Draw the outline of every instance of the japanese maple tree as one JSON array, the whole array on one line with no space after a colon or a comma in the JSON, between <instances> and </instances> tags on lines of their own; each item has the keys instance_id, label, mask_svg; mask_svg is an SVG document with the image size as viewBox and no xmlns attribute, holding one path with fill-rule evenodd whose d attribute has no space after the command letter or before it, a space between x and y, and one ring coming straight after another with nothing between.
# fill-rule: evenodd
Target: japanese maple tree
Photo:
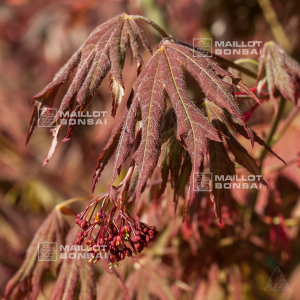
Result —
<instances>
[{"instance_id":1,"label":"japanese maple tree","mask_svg":"<svg viewBox=\"0 0 300 300\"><path fill-rule=\"evenodd\" d=\"M27 134L27 144L40 118L53 105L59 89L68 82L73 72L75 73L52 124L53 141L44 163L48 162L54 153L63 124L61 119L78 118L78 112L86 112L103 80L108 75L112 101L111 117L115 117L121 101L128 101L115 124L109 139L98 160L92 182L93 192L109 160L115 158L107 193L95 195L84 211L76 213L76 223L81 228L79 233L76 227L67 233L69 228L62 215L75 215L68 205L79 200L67 201L56 207L37 233L29 249L23 266L7 285L5 298L15 295L29 295L36 300L38 293L37 287L42 284L43 273L52 266L50 262L38 265L36 245L39 240L64 244L65 237L68 244L87 245L92 261L96 263L103 252L108 255L108 264L112 269L127 257L134 257L155 241L159 233L155 225L141 222L137 207L140 198L156 168L160 169L159 189L154 199L158 199L164 194L168 181L172 187L175 214L179 199L186 201L182 213L184 219L196 193L194 174L203 171L205 158L213 175L232 176L236 174L236 162L253 175L262 175L260 164L235 137L237 133L249 141L252 147L257 143L281 160L270 148L270 139L265 143L248 125L238 103L236 95L241 94L257 102L247 119L260 102L263 95L274 103L276 118L282 113L275 97L280 96L297 104L300 75L300 65L272 41L264 45L259 63L258 86L251 89L237 77L223 67L229 66L254 77L251 71L212 54L212 58L191 45L173 38L151 20L141 16L133 16L123 13L96 28L82 45L42 91L32 98L33 109ZM66 261L61 264L51 299L73 299L76 287L80 281L81 290L79 298L93 299L95 295L91 266L85 260ZM129 47L137 66L137 76L128 99L124 99L124 84L122 76L126 54ZM145 22L161 33L162 39L155 52L150 46L137 22ZM222 224L222 203L225 193L224 188L210 192L210 197L214 204L216 218ZM187 75L194 79L203 94L193 100L188 91ZM122 181L117 184L115 180L129 157L130 164ZM141 45L153 55L146 64L142 59ZM62 141L70 140L76 126L69 123L67 135ZM125 298L129 298L125 286L121 283ZM267 180L260 177L260 183L267 186ZM64 112L76 112L68 116ZM268 95L262 91L267 87Z\"/></svg>"}]
</instances>

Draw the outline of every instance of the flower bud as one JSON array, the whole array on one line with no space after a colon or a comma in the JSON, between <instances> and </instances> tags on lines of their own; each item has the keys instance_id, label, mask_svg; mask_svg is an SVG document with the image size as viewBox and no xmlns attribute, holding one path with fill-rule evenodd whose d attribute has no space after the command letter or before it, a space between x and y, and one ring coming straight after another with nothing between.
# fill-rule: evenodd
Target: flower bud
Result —
<instances>
[{"instance_id":1,"label":"flower bud","mask_svg":"<svg viewBox=\"0 0 300 300\"><path fill-rule=\"evenodd\" d=\"M137 242L141 240L140 236L134 236L132 239L133 242Z\"/></svg>"}]
</instances>

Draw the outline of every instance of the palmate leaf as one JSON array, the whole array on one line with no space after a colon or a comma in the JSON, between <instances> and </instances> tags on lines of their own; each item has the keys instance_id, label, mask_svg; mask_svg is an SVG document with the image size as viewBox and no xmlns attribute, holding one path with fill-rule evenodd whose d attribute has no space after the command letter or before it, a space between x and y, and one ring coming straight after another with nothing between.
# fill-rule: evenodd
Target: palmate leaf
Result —
<instances>
[{"instance_id":1,"label":"palmate leaf","mask_svg":"<svg viewBox=\"0 0 300 300\"><path fill-rule=\"evenodd\" d=\"M222 133L230 150L234 156L237 163L241 165L245 168L252 174L257 176L260 175L259 182L267 186L267 184L262 177L260 169L257 165L255 159L250 156L247 151L235 138L231 130L233 130L248 139L250 138L239 119L232 115L225 109L221 108L211 101L205 100L201 106L211 123ZM217 145L212 141L210 141L210 171L215 175L226 175L234 175L235 173L234 166L225 150L224 146ZM213 199L216 207L216 214L221 222L220 204L223 199L225 190L223 189L212 190ZM255 132L250 129L254 142L255 142L263 146L271 153L284 162L279 156L275 154L269 146L267 146L263 140L259 138Z\"/></svg>"},{"instance_id":2,"label":"palmate leaf","mask_svg":"<svg viewBox=\"0 0 300 300\"><path fill-rule=\"evenodd\" d=\"M279 90L282 96L288 100L292 101L297 107L298 101L298 92L300 80L300 67L299 63L286 53L282 48L272 41L271 41L264 44L260 58L259 62L258 81L259 79L258 88L258 92L260 92L263 85L267 81L270 99L274 106L275 110L275 114L277 114L278 108L278 104L274 95L275 89ZM263 78L263 73L265 75Z\"/></svg>"},{"instance_id":3,"label":"palmate leaf","mask_svg":"<svg viewBox=\"0 0 300 300\"><path fill-rule=\"evenodd\" d=\"M107 163L114 153L117 147L121 133L122 128L128 111L126 107L121 116L118 120L113 129L110 137L105 147L100 155L93 177L92 188L92 192L94 192L95 187Z\"/></svg>"},{"instance_id":4,"label":"palmate leaf","mask_svg":"<svg viewBox=\"0 0 300 300\"><path fill-rule=\"evenodd\" d=\"M52 131L54 138L52 145L45 163L49 160L54 151L57 141L57 137L62 127L59 123L62 112L72 111L75 104L74 112L84 112L92 100L98 87L106 75L110 71L109 79L111 92L113 100L112 109L112 116L114 116L124 94L124 86L122 76L122 72L127 46L130 46L134 58L137 62L138 71L143 63L138 43L140 40L145 48L151 52L151 49L139 27L135 23L134 18L123 13L101 25L94 30L85 42L55 76L52 82L33 98L32 103L34 106L27 134L26 143L28 142L39 119L39 111L41 115L44 108L52 107L57 93L61 85L65 84L76 67L77 69L75 76L69 88L62 101L54 120L55 127ZM69 139L74 129L74 125L69 125L68 135L64 140Z\"/></svg>"},{"instance_id":5,"label":"palmate leaf","mask_svg":"<svg viewBox=\"0 0 300 300\"><path fill-rule=\"evenodd\" d=\"M160 263L161 264L152 265L156 263L152 261L150 262L146 257L143 261L139 260L135 260L135 264L139 266L134 272L132 271L126 280L126 286L128 286L129 294L129 299L154 299L173 300L177 298L173 296L173 291L169 288L167 280L167 270L164 264ZM120 297L119 300L124 299Z\"/></svg>"},{"instance_id":6,"label":"palmate leaf","mask_svg":"<svg viewBox=\"0 0 300 300\"><path fill-rule=\"evenodd\" d=\"M250 130L251 134L252 139L253 137L253 142L258 144L264 147L271 153L284 163L285 163L276 153L272 151L272 150L256 133L256 132L251 129L245 130L242 122L237 118L231 114L225 109L223 109L211 102L206 100L201 106L205 113L210 115L211 120L215 122L215 127L219 130L227 137L231 137L233 143L233 135L228 131L229 128L238 133L247 139L251 139L248 133Z\"/></svg>"},{"instance_id":7,"label":"palmate leaf","mask_svg":"<svg viewBox=\"0 0 300 300\"><path fill-rule=\"evenodd\" d=\"M250 139L252 147L255 141L263 145L263 141L248 127L239 108L234 95L235 88L238 87L255 100L259 101L246 85L216 64L214 60L204 55L195 56L192 49L169 38L162 41L157 50L145 67L136 81L124 112L114 128L110 138L98 161L92 184L93 191L104 168L111 157L116 152L112 177L109 187L110 200L117 202L114 182L123 164L130 154L134 142L136 146L131 162L134 166L134 183L129 184L130 193L137 203L147 182L158 162L162 146L162 124L165 114L167 96L170 98L176 127L170 128L169 137L164 140L163 152L165 156L162 163L163 179L160 194L164 191L170 172L172 186L174 190L174 202L177 203L178 195L183 194L187 176L189 170L189 190L187 196L187 203L192 201L195 195L194 174L203 169L203 157L209 153L211 160L211 169L213 173L223 175L234 174L234 169L222 143L222 126L215 128L219 120L208 119L190 98L187 91L185 73L189 73L197 82L209 101L224 112L228 124L245 137ZM59 87L68 80L73 70L77 67L75 76L62 102L54 121L55 127L52 131L54 138L45 163L50 159L57 143L57 137L62 127L59 123L62 112L70 111L83 112L92 100L97 88L110 70L109 80L113 99L112 115L114 115L124 92L122 73L127 46L129 45L140 69L142 62L138 41L142 42L145 48L150 49L141 31L135 23L135 19L145 20L161 32L157 25L143 17L121 14L95 29L88 39L58 73L52 82L40 93L33 98L34 108L27 136L28 141L38 120L38 114L43 108L52 106ZM217 213L220 219L220 203L223 196L223 191L213 193ZM253 171L253 161L245 159L235 151L238 160ZM236 148L245 153L237 145L232 137L232 153ZM70 125L66 141L71 135L75 126ZM221 80L223 76L231 78L231 83ZM225 166L219 165L218 161L228 162ZM139 219L135 210L136 221L139 225ZM138 135L136 126L139 122Z\"/></svg>"},{"instance_id":8,"label":"palmate leaf","mask_svg":"<svg viewBox=\"0 0 300 300\"><path fill-rule=\"evenodd\" d=\"M236 118L229 114L227 110L219 107L213 103L206 100L202 106L206 114L209 115L210 120L214 123L215 127L226 137L226 141L241 149L243 148L234 137L229 129L230 129L238 133L247 139L249 139L249 137L243 126L241 125L240 120ZM271 153L284 163L285 163L277 154L273 152L271 148L267 145L265 143L253 130L249 129L251 132L251 136L253 136L253 141L264 147Z\"/></svg>"},{"instance_id":9,"label":"palmate leaf","mask_svg":"<svg viewBox=\"0 0 300 300\"><path fill-rule=\"evenodd\" d=\"M43 286L43 280L46 270L56 270L60 260L56 261L38 261L38 244L41 242L45 242L52 243L56 242L59 250L60 245L64 245L65 237L69 228L67 221L63 217L59 209L55 208L49 215L37 232L27 250L25 259L21 267L11 280L7 284L5 292L4 299L25 299L27 296L31 299L37 299L40 290L40 286Z\"/></svg>"},{"instance_id":10,"label":"palmate leaf","mask_svg":"<svg viewBox=\"0 0 300 300\"><path fill-rule=\"evenodd\" d=\"M229 175L235 175L235 167L229 156L223 144L225 140L236 161L236 162L248 170L251 174L256 175L261 175L260 169L257 165L255 159L250 156L247 151L234 137L234 132L239 133L246 138L250 139L246 130L238 118L229 114L227 110L220 107L211 101L206 100L199 104L199 106L207 117L209 121L219 132L222 143L212 140L208 140L209 165L215 184L215 175L227 177ZM164 128L162 135L163 141L160 159L161 174L162 180L160 195L165 189L168 180L169 178L175 195L181 195L183 188L186 184L184 177L191 172L188 160L181 161L181 156L177 154L177 160L172 160L172 153L176 148L173 143L171 147L170 142L176 130L170 130L178 125L175 118L174 122L169 116L173 109L172 107L165 116L162 127ZM221 223L221 209L222 201L225 195L226 189L214 189L211 193L211 198L214 203L216 215ZM181 166L180 175L176 178L175 187L172 178L168 177L171 168L178 165ZM255 132L249 129L255 142L265 147L271 153L281 160L269 147L259 138ZM261 176L258 182L267 185ZM171 125L168 124L170 119L173 121ZM182 157L187 153L184 150ZM178 191L176 194L176 187ZM226 183L226 181L221 183Z\"/></svg>"},{"instance_id":11,"label":"palmate leaf","mask_svg":"<svg viewBox=\"0 0 300 300\"><path fill-rule=\"evenodd\" d=\"M235 157L236 161L254 175L262 175L254 159L250 156L246 150L234 137L229 130L228 127L236 125L239 123L239 119L235 118L237 123L234 122L230 114L226 113L226 109L221 108L210 101L207 100L201 105L204 112L210 121L224 136L228 146L232 153ZM235 166L229 157L223 144L217 143L211 140L209 146L210 166L210 171L213 175L214 183L216 183L215 179L215 175L227 177L227 175L235 175ZM220 189L213 189L211 193L211 197L214 203L216 214L221 223L221 205L226 189L222 188ZM251 136L258 138L256 134L250 129L252 132ZM260 181L264 184L266 184L262 178ZM249 138L246 133L246 138ZM223 185L226 182L222 182ZM244 129L244 127L240 125Z\"/></svg>"},{"instance_id":12,"label":"palmate leaf","mask_svg":"<svg viewBox=\"0 0 300 300\"><path fill-rule=\"evenodd\" d=\"M74 247L74 242L76 239L76 235L78 232L77 226L71 229L68 234L65 244L69 246L69 250L64 251L68 258L64 258L59 274L55 283L52 288L50 300L63 299L61 300L77 299L76 295L77 286L80 286L80 290L79 297L80 300L89 299L96 299L96 292L95 283L93 278L93 274L92 265L88 263L88 259L85 257L88 251L78 250L72 250L72 247Z\"/></svg>"},{"instance_id":13,"label":"palmate leaf","mask_svg":"<svg viewBox=\"0 0 300 300\"><path fill-rule=\"evenodd\" d=\"M112 130L111 135L105 147L100 155L98 159L98 162L93 176L92 187L92 192L94 192L95 187L101 175L104 168L116 150L120 139L122 129L126 119L127 113L128 115L128 110L131 105L133 95L133 91L132 91L127 102L127 106L123 110L122 114L117 121Z\"/></svg>"},{"instance_id":14,"label":"palmate leaf","mask_svg":"<svg viewBox=\"0 0 300 300\"><path fill-rule=\"evenodd\" d=\"M187 92L184 72L186 71L194 77L210 101L221 107L226 109L239 120L252 142L254 142L253 133L248 127L234 97L234 87L240 85L240 79L233 78L230 73L216 65L214 61L206 56L194 57L191 49L170 40L164 40L139 76L133 87L134 93L133 100L124 124L118 146L110 189L122 165L128 156L132 145L135 139L135 129L139 108L142 116L142 137L139 147L132 157L139 174L136 187L135 200L137 202L146 183L157 163L161 150L161 127L166 105L166 96L168 95L172 103L176 115L177 123L176 137L183 149L188 152L192 163L188 201L193 201L195 191L193 173L198 172L205 156L208 151L208 139L219 143L221 140L216 130L195 104L189 97ZM225 82L218 75L231 76L233 84Z\"/></svg>"}]
</instances>

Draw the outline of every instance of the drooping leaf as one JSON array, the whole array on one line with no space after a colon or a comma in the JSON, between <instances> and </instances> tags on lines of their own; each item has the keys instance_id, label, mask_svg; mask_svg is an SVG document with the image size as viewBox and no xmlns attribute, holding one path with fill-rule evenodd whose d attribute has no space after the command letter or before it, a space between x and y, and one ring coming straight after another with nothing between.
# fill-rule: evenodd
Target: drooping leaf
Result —
<instances>
[{"instance_id":1,"label":"drooping leaf","mask_svg":"<svg viewBox=\"0 0 300 300\"><path fill-rule=\"evenodd\" d=\"M128 201L129 203L134 202L135 198L135 195L139 173L138 169L135 167L133 171L133 172L130 183L128 190Z\"/></svg>"},{"instance_id":2,"label":"drooping leaf","mask_svg":"<svg viewBox=\"0 0 300 300\"><path fill-rule=\"evenodd\" d=\"M78 65L80 61L81 57L81 49L80 47L65 65L60 70L54 77L52 82L44 88L45 89L33 97L32 104L34 106L29 124L28 131L27 129L26 144L27 144L37 124L39 117L38 111L42 112L42 108L52 107L57 93L60 86L64 84L68 81L70 76L73 71Z\"/></svg>"},{"instance_id":3,"label":"drooping leaf","mask_svg":"<svg viewBox=\"0 0 300 300\"><path fill-rule=\"evenodd\" d=\"M249 171L252 175L260 176L258 181L267 186L267 184L262 177L260 169L257 165L255 159L250 156L247 151L235 138L231 131L231 129L248 139L253 138L253 141L263 146L271 153L281 160L283 160L273 152L271 148L264 143L253 130L244 128L243 122L234 115L230 114L227 109L219 107L218 105L210 101L206 100L200 104L205 114L213 125L222 133L230 150L234 156L237 163L241 165ZM209 141L210 169L213 175L213 179L216 179L215 175L227 177L227 175L235 175L234 165L230 159L223 144L219 145L213 141ZM220 206L224 197L224 188L220 189L216 189L214 188L211 193L211 197L214 202L216 213L221 223L221 219Z\"/></svg>"},{"instance_id":4,"label":"drooping leaf","mask_svg":"<svg viewBox=\"0 0 300 300\"><path fill-rule=\"evenodd\" d=\"M241 165L248 170L251 174L256 175L261 175L261 172L259 168L256 163L255 159L250 156L247 151L233 136L229 131L224 128L223 127L223 132L227 134L228 138L229 139L226 139L227 144L230 150L235 157L237 163ZM261 178L260 182L267 186L267 183L263 180L265 179Z\"/></svg>"},{"instance_id":5,"label":"drooping leaf","mask_svg":"<svg viewBox=\"0 0 300 300\"><path fill-rule=\"evenodd\" d=\"M161 152L159 164L161 171L161 175L162 181L160 189L156 198L157 199L161 197L161 196L164 192L168 181L170 169L170 161L169 157L170 153L170 144L168 139L167 142L163 143L161 150Z\"/></svg>"},{"instance_id":6,"label":"drooping leaf","mask_svg":"<svg viewBox=\"0 0 300 300\"><path fill-rule=\"evenodd\" d=\"M206 56L200 57L194 57L191 49L168 40L164 40L158 49L142 71L133 88L134 90L133 105L129 110L125 123L130 124L128 128L123 127L117 152L111 185L125 160L128 156L134 139L134 129L139 106L141 111L142 119L142 138L139 147L135 153L133 159L139 172L136 191L136 203L139 198L147 180L151 175L160 155L162 142L161 129L166 103L166 94L170 98L175 112L177 123L176 137L183 149L189 153L192 163L192 170L190 177L189 201L193 200L195 191L193 173L198 172L208 149L208 139L221 142L216 130L190 98L187 92L185 80L185 71L194 76L201 88L211 101L220 107L225 108L238 118L243 125L251 140L253 141L253 134L246 124L236 102L234 95L234 87L240 83L240 79L233 78L231 74L221 68L211 59ZM219 75L232 77L232 84L223 81Z\"/></svg>"},{"instance_id":7,"label":"drooping leaf","mask_svg":"<svg viewBox=\"0 0 300 300\"><path fill-rule=\"evenodd\" d=\"M275 110L275 114L277 114L278 108L278 104L274 93L276 89L280 92L282 96L288 100L292 101L297 107L298 101L298 93L300 78L300 67L299 63L286 53L282 48L272 41L268 41L270 42L265 43L263 47L259 62L258 81L259 79L258 88L258 94L261 90L261 88L266 81L268 85L269 96L274 106Z\"/></svg>"},{"instance_id":8,"label":"drooping leaf","mask_svg":"<svg viewBox=\"0 0 300 300\"><path fill-rule=\"evenodd\" d=\"M161 167L162 182L160 190L156 198L158 198L164 193L170 172L170 181L173 191L173 201L175 204L175 213L176 209L178 200L179 173L182 161L182 149L176 137L176 130L177 124L175 112L172 106L165 115L161 130L162 132L162 141L163 139L160 168Z\"/></svg>"},{"instance_id":9,"label":"drooping leaf","mask_svg":"<svg viewBox=\"0 0 300 300\"><path fill-rule=\"evenodd\" d=\"M222 188L216 188L215 185L217 183L216 176L220 176L224 175L225 179L228 175L232 176L235 175L235 167L228 155L223 143L219 143L214 141L209 141L209 150L210 172L212 173L214 186L211 193L211 198L214 203L216 215L221 223L222 219L221 212L221 201L223 200L225 192L224 184L226 181L222 183Z\"/></svg>"},{"instance_id":10,"label":"drooping leaf","mask_svg":"<svg viewBox=\"0 0 300 300\"><path fill-rule=\"evenodd\" d=\"M245 138L248 139L249 139L249 135L248 134L240 122L237 118L235 118L231 115L225 110L223 113L226 119L226 124ZM255 142L262 146L266 148L267 151L271 153L275 156L285 164L285 161L280 157L272 150L270 146L269 146L258 136L256 132L250 129L253 137L254 142Z\"/></svg>"},{"instance_id":11,"label":"drooping leaf","mask_svg":"<svg viewBox=\"0 0 300 300\"><path fill-rule=\"evenodd\" d=\"M176 137L176 129L177 125L175 112L173 107L170 107L166 114L165 114L161 129L162 139L163 143L161 147L161 153L158 165L160 166L162 181L161 186L156 197L157 200L163 194L166 188L169 179L173 190L173 202L175 205L175 213L176 213L179 194L178 192L180 183L179 178L179 173L182 162L183 152L184 151L180 145Z\"/></svg>"},{"instance_id":12,"label":"drooping leaf","mask_svg":"<svg viewBox=\"0 0 300 300\"><path fill-rule=\"evenodd\" d=\"M132 146L135 140L135 132L137 116L139 111L139 104L137 98L134 98L126 117L123 126L119 140L118 146L116 152L114 167L112 174L112 179L110 184L109 191L110 191L114 181L116 177L119 173L123 164L129 155Z\"/></svg>"},{"instance_id":13,"label":"drooping leaf","mask_svg":"<svg viewBox=\"0 0 300 300\"><path fill-rule=\"evenodd\" d=\"M221 201L223 200L225 192L224 183L227 183L222 181L222 188L216 188L217 179L216 181L217 176L223 176L226 178L228 174L230 176L235 175L235 167L228 155L223 143L218 143L214 141L209 141L209 159L210 171L212 174L212 182L213 186L211 194L211 198L214 203L215 212L221 224L222 219L221 212ZM205 112L210 122L218 129L220 129L218 125L219 120L215 113L211 109L211 107L218 106L214 104L207 102L205 108Z\"/></svg>"},{"instance_id":14,"label":"drooping leaf","mask_svg":"<svg viewBox=\"0 0 300 300\"><path fill-rule=\"evenodd\" d=\"M27 250L25 259L21 267L11 280L7 284L5 292L4 299L8 299L12 298L21 299L25 298L26 296L30 296L30 299L37 299L40 289L43 285L43 276L47 270L55 270L60 263L60 260L56 261L38 261L39 253L39 243L43 242L52 243L56 243L59 250L60 245L64 245L64 240L68 230L69 226L61 214L59 210L55 208L50 214L36 233L30 245Z\"/></svg>"},{"instance_id":15,"label":"drooping leaf","mask_svg":"<svg viewBox=\"0 0 300 300\"><path fill-rule=\"evenodd\" d=\"M140 261L134 262L140 267L129 275L126 281L126 285L129 291L129 299L155 299L174 300L175 298L171 290L168 285L166 274L166 269L164 265L160 263L160 269L157 265L153 266L153 262L150 263L147 258L142 262Z\"/></svg>"},{"instance_id":16,"label":"drooping leaf","mask_svg":"<svg viewBox=\"0 0 300 300\"><path fill-rule=\"evenodd\" d=\"M184 194L185 186L187 185L192 168L191 161L191 160L187 152L185 151L184 150L182 155L183 157L181 166L178 181L178 194L179 196Z\"/></svg>"},{"instance_id":17,"label":"drooping leaf","mask_svg":"<svg viewBox=\"0 0 300 300\"><path fill-rule=\"evenodd\" d=\"M127 108L124 108L124 110L121 116L118 120L113 129L110 137L105 147L99 157L97 163L93 177L92 186L92 192L94 192L95 187L106 165L116 150L118 145L119 140L121 133L122 128L126 117L127 112Z\"/></svg>"},{"instance_id":18,"label":"drooping leaf","mask_svg":"<svg viewBox=\"0 0 300 300\"><path fill-rule=\"evenodd\" d=\"M76 257L72 259L69 254L73 252L71 250L67 250L64 252L67 256L67 258L64 258L62 265L60 269L59 275L51 291L51 296L50 300L61 299L74 299L76 287L79 279L79 269L77 265L78 263ZM74 244L75 239L76 241L77 228L74 227L69 233L66 240L66 245L71 248Z\"/></svg>"},{"instance_id":19,"label":"drooping leaf","mask_svg":"<svg viewBox=\"0 0 300 300\"><path fill-rule=\"evenodd\" d=\"M218 120L218 124L217 129L223 132L226 137L229 128L241 135L245 138L251 140L252 136L252 141L257 143L267 149L267 151L271 153L284 163L286 162L281 158L259 137L256 132L251 129L245 130L242 122L240 122L240 119L236 117L229 113L226 109L222 109L213 103L211 102L205 101L202 105L205 111L209 111L209 112L214 120ZM250 130L251 135L247 134Z\"/></svg>"},{"instance_id":20,"label":"drooping leaf","mask_svg":"<svg viewBox=\"0 0 300 300\"><path fill-rule=\"evenodd\" d=\"M182 161L182 149L179 144L177 138L176 140L176 135L174 135L166 141L166 142L162 144L162 147L159 165L160 165L162 181L160 189L156 197L156 199L160 198L165 191L168 180L170 179L171 186L173 190L173 202L175 205L175 213L176 211L177 205L179 194L178 195L179 179L179 173ZM168 177L170 173L170 178Z\"/></svg>"},{"instance_id":21,"label":"drooping leaf","mask_svg":"<svg viewBox=\"0 0 300 300\"><path fill-rule=\"evenodd\" d=\"M116 280L112 275L108 273L104 273L99 279L97 283L97 300L108 299L106 300L111 300L118 299L117 295L121 294L120 293L120 290L118 284Z\"/></svg>"},{"instance_id":22,"label":"drooping leaf","mask_svg":"<svg viewBox=\"0 0 300 300\"><path fill-rule=\"evenodd\" d=\"M97 300L107 299L108 300L113 300L118 299L116 300L126 299L125 297L124 288L125 284L123 279L124 275L119 274L117 270L113 270L116 272L112 272L110 269L110 272L106 272L102 274L97 283Z\"/></svg>"},{"instance_id":23,"label":"drooping leaf","mask_svg":"<svg viewBox=\"0 0 300 300\"><path fill-rule=\"evenodd\" d=\"M166 105L164 87L164 82L159 80L163 75L164 69L158 65L161 63L161 53L157 52L151 60L158 68L153 68L152 64L147 64L146 69L148 70L147 75L149 76L144 76L138 80L134 87L135 93L135 98L137 98L141 109L142 119L142 136L139 148L138 148L133 157L139 171L139 176L136 191L136 199L139 199L143 188L147 180L157 164L160 153L161 142L160 129L164 114Z\"/></svg>"},{"instance_id":24,"label":"drooping leaf","mask_svg":"<svg viewBox=\"0 0 300 300\"><path fill-rule=\"evenodd\" d=\"M239 121L239 119L232 116L227 111L208 101L205 101L203 106L207 115L209 115L216 128L220 130L223 134L230 150L235 157L237 162L248 170L251 174L256 175L261 175L260 169L258 167L254 159L249 155L247 151L234 137L230 130L230 128L234 130L246 138L249 139L247 132ZM249 129L252 133L254 141L263 146L271 153L281 160L283 160L275 154L269 146L266 145L263 140L260 139L255 132ZM266 185L267 185L263 179L261 179L261 182Z\"/></svg>"},{"instance_id":25,"label":"drooping leaf","mask_svg":"<svg viewBox=\"0 0 300 300\"><path fill-rule=\"evenodd\" d=\"M88 261L87 259L83 258L79 258L78 266L79 270L80 285L80 289L79 300L83 300L96 299L96 290L94 278L94 273L92 267L92 266ZM82 254L87 252L81 251L81 252ZM72 242L74 243L74 239Z\"/></svg>"},{"instance_id":26,"label":"drooping leaf","mask_svg":"<svg viewBox=\"0 0 300 300\"><path fill-rule=\"evenodd\" d=\"M112 116L115 116L117 108L124 94L124 86L122 76L122 72L127 46L130 46L133 56L137 62L138 70L143 63L138 43L140 40L148 51L152 51L143 35L142 31L138 28L133 18L124 13L97 27L88 38L61 70L57 73L52 82L33 98L32 103L34 106L27 134L26 143L28 142L39 119L39 112L42 112L44 108L52 107L55 98L60 86L66 83L74 69L78 67L75 76L66 94L54 119L55 129L54 139L57 140L57 136L61 128L60 120L66 117L61 115L67 111L84 112L92 100L98 87L106 75L110 71L109 82L113 100L112 111ZM74 129L75 125L69 125L68 133L64 141L69 139ZM54 151L57 142L54 142L45 163L49 160ZM74 114L71 119L77 118ZM77 103L74 109L73 108L75 102Z\"/></svg>"},{"instance_id":27,"label":"drooping leaf","mask_svg":"<svg viewBox=\"0 0 300 300\"><path fill-rule=\"evenodd\" d=\"M79 250L74 250L74 241L76 241L76 235L78 232L77 226L71 229L67 237L66 244L69 248L63 253L67 256L63 260L62 266L61 266L58 278L52 288L51 292L51 296L50 300L62 299L63 300L69 300L76 299L76 295L77 287L80 287L79 299L81 300L96 299L96 291L95 284L93 278L93 272L91 264L88 263L87 255L87 251Z\"/></svg>"}]
</instances>

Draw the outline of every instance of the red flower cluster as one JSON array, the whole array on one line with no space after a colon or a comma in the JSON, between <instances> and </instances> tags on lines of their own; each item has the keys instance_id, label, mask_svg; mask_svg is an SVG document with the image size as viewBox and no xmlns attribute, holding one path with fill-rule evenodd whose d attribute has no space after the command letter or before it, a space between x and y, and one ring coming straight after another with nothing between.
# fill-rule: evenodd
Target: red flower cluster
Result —
<instances>
[{"instance_id":1,"label":"red flower cluster","mask_svg":"<svg viewBox=\"0 0 300 300\"><path fill-rule=\"evenodd\" d=\"M91 222L92 215L87 219L90 209L95 203L88 206L86 210L82 213L77 215L76 223L84 230L77 234L77 245L82 245L82 244L86 238L86 243L89 247L89 253L90 261L98 262L101 257L102 259L104 252L108 257L109 263L118 266L120 261L135 254L141 253L144 248L148 246L151 241L154 241L158 233L155 226L150 226L142 222L137 226L133 218L127 213L120 211L117 217L115 217L116 212L116 208L115 204L106 214L107 204L104 210L102 207L94 216L94 223Z\"/></svg>"}]
</instances>

